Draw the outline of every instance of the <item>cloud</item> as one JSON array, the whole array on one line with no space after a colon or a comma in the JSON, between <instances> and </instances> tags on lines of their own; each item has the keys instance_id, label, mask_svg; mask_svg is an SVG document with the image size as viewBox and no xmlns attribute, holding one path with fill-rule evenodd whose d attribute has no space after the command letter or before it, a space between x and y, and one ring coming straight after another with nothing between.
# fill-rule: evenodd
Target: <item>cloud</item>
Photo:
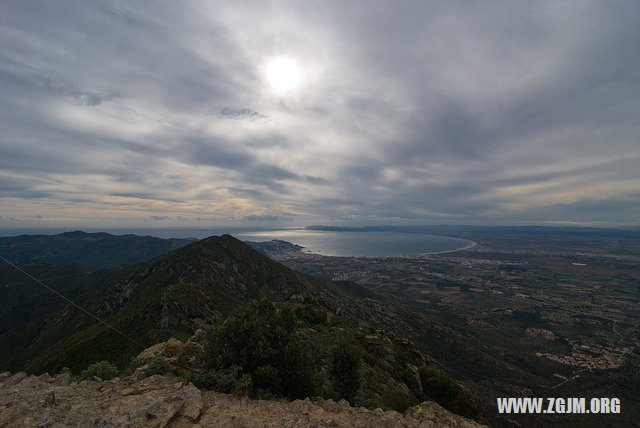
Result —
<instances>
[{"instance_id":1,"label":"cloud","mask_svg":"<svg viewBox=\"0 0 640 428\"><path fill-rule=\"evenodd\" d=\"M88 106L96 106L100 104L104 101L115 97L111 95L106 96L92 91L82 90L64 79L56 78L49 76L47 72L39 70L26 64L13 60L0 52L0 72L5 83L11 86L13 90L26 91L41 91L44 96L48 95L65 97L73 100L74 104Z\"/></svg>"},{"instance_id":2,"label":"cloud","mask_svg":"<svg viewBox=\"0 0 640 428\"><path fill-rule=\"evenodd\" d=\"M242 217L241 220L251 222L263 222L267 223L274 222L288 222L294 220L292 216L286 216L266 214L260 215L253 215Z\"/></svg>"},{"instance_id":3,"label":"cloud","mask_svg":"<svg viewBox=\"0 0 640 428\"><path fill-rule=\"evenodd\" d=\"M154 215L149 217L151 220L160 221L168 220L170 218L167 216Z\"/></svg>"},{"instance_id":4,"label":"cloud","mask_svg":"<svg viewBox=\"0 0 640 428\"><path fill-rule=\"evenodd\" d=\"M56 95L60 95L72 98L78 105L92 106L96 106L102 103L105 99L105 97L99 94L93 92L80 90L66 82L56 82L50 79L42 79L42 84L46 90Z\"/></svg>"},{"instance_id":5,"label":"cloud","mask_svg":"<svg viewBox=\"0 0 640 428\"><path fill-rule=\"evenodd\" d=\"M229 119L238 120L245 120L254 122L256 121L268 119L269 117L249 108L238 108L225 107L221 108L204 108L202 113L216 115L220 117Z\"/></svg>"},{"instance_id":6,"label":"cloud","mask_svg":"<svg viewBox=\"0 0 640 428\"><path fill-rule=\"evenodd\" d=\"M490 1L475 5L467 2L340 2L296 3L277 1L218 4L159 1L153 8L133 3L96 1L86 5L13 2L4 7L0 36L0 128L0 193L5 199L0 216L25 219L37 211L48 218L106 218L181 218L182 223L201 221L320 223L324 222L412 222L538 223L565 221L636 223L640 210L640 129L636 115L640 93L640 54L633 43L640 38L639 5L630 1L612 7L596 1L517 3ZM300 89L283 98L272 93L263 76L269 59L285 55L297 61L303 72Z\"/></svg>"}]
</instances>

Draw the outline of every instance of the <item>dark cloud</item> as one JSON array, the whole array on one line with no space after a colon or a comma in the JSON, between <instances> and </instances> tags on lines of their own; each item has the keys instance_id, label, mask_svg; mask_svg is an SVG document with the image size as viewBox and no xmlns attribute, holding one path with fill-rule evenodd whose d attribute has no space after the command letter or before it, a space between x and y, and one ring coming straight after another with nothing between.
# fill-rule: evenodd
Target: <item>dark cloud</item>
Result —
<instances>
[{"instance_id":1,"label":"dark cloud","mask_svg":"<svg viewBox=\"0 0 640 428\"><path fill-rule=\"evenodd\" d=\"M288 216L273 215L267 214L262 215L252 215L243 217L242 220L250 222L275 222L290 221L294 220L292 217Z\"/></svg>"},{"instance_id":2,"label":"dark cloud","mask_svg":"<svg viewBox=\"0 0 640 428\"><path fill-rule=\"evenodd\" d=\"M269 117L260 113L249 108L235 108L225 107L218 109L205 109L203 112L207 114L215 114L221 117L229 119L240 120L247 120L253 122L266 119Z\"/></svg>"},{"instance_id":3,"label":"dark cloud","mask_svg":"<svg viewBox=\"0 0 640 428\"><path fill-rule=\"evenodd\" d=\"M99 94L87 91L83 91L66 82L57 82L50 79L44 79L42 83L45 89L56 95L60 95L72 98L78 105L95 106L100 104L104 101L105 97Z\"/></svg>"},{"instance_id":4,"label":"dark cloud","mask_svg":"<svg viewBox=\"0 0 640 428\"><path fill-rule=\"evenodd\" d=\"M164 216L154 215L149 217L151 220L160 221L168 220L169 218L168 216Z\"/></svg>"}]
</instances>

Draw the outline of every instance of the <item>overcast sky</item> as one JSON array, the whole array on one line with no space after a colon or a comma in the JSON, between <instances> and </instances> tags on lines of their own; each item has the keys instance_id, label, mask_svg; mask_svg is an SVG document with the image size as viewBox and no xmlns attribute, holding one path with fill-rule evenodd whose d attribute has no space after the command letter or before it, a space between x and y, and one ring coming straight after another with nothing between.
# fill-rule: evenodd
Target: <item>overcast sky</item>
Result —
<instances>
[{"instance_id":1,"label":"overcast sky","mask_svg":"<svg viewBox=\"0 0 640 428\"><path fill-rule=\"evenodd\" d=\"M639 225L640 207L640 2L636 1L336 1L230 2L194 1L47 1L0 0L0 226L4 228L59 225L71 227L256 225L361 224L528 224ZM285 94L274 90L265 76L271 60L284 57L299 66L300 83Z\"/></svg>"}]
</instances>

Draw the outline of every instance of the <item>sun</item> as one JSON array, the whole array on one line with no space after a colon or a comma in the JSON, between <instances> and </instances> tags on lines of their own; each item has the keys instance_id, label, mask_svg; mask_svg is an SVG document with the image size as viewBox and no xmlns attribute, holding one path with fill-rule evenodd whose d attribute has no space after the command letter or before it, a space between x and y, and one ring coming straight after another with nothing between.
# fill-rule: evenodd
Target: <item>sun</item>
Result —
<instances>
[{"instance_id":1,"label":"sun","mask_svg":"<svg viewBox=\"0 0 640 428\"><path fill-rule=\"evenodd\" d=\"M298 87L300 83L302 75L301 69L295 61L286 57L280 57L272 60L267 64L266 71L266 79L272 89L276 94L281 95L289 93Z\"/></svg>"}]
</instances>

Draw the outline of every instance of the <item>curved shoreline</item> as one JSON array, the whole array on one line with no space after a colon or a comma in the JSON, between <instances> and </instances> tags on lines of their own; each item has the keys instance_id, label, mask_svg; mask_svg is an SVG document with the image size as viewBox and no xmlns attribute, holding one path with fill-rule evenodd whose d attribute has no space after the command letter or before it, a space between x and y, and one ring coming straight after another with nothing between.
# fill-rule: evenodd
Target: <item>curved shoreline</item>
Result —
<instances>
[{"instance_id":1,"label":"curved shoreline","mask_svg":"<svg viewBox=\"0 0 640 428\"><path fill-rule=\"evenodd\" d=\"M456 238L459 239L464 239L471 242L471 244L465 247L459 249L442 251L443 252L431 253L424 253L424 255L428 255L441 254L454 252L467 250L473 248L474 248L478 245L477 242L463 238Z\"/></svg>"},{"instance_id":2,"label":"curved shoreline","mask_svg":"<svg viewBox=\"0 0 640 428\"><path fill-rule=\"evenodd\" d=\"M408 254L392 255L370 256L344 255L334 255L324 254L318 251L310 250L299 244L291 243L302 247L299 251L306 254L312 255L316 255L324 257L349 258L377 258L381 259L386 258L411 258L442 254L468 250L477 246L477 242L464 238L459 238L440 235L429 235L432 236L436 236L445 238L465 240L471 243L464 247L455 249L424 253Z\"/></svg>"}]
</instances>

